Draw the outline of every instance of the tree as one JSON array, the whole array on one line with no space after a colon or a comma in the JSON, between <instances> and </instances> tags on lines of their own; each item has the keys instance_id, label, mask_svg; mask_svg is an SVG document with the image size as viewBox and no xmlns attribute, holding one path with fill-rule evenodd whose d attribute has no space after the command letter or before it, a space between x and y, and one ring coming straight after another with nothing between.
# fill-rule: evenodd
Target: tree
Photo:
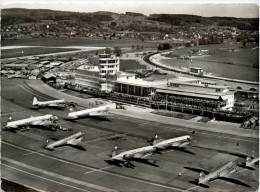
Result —
<instances>
[{"instance_id":1,"label":"tree","mask_svg":"<svg viewBox=\"0 0 260 192\"><path fill-rule=\"evenodd\" d=\"M169 43L163 43L158 46L158 50L164 50L171 49L172 48Z\"/></svg>"},{"instance_id":2,"label":"tree","mask_svg":"<svg viewBox=\"0 0 260 192\"><path fill-rule=\"evenodd\" d=\"M106 54L111 54L111 49L107 47L105 51Z\"/></svg>"},{"instance_id":3,"label":"tree","mask_svg":"<svg viewBox=\"0 0 260 192\"><path fill-rule=\"evenodd\" d=\"M114 46L114 53L115 55L120 57L122 55L122 51L120 47L116 46L115 48Z\"/></svg>"}]
</instances>

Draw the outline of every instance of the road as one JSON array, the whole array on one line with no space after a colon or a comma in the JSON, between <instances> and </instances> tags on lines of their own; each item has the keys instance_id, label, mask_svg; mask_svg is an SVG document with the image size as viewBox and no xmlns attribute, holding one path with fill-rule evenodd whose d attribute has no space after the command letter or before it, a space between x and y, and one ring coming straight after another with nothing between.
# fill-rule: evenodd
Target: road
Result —
<instances>
[{"instance_id":1,"label":"road","mask_svg":"<svg viewBox=\"0 0 260 192\"><path fill-rule=\"evenodd\" d=\"M11 79L13 80L2 79L2 115L1 122L3 128L10 113L16 119L21 119L32 115L55 114L60 118L59 123L64 127L73 128L73 131L52 131L33 128L25 132L2 132L2 176L3 178L22 183L37 189L44 190L60 191L64 189L71 191L181 191L189 190L196 191L223 189L237 191L254 191L258 186L258 169L253 171L240 168L241 174L235 175L236 178L248 184L253 187L249 188L237 184L221 181L216 181L207 189L194 185L193 180L198 178L198 173L187 169L187 167L200 167L209 171L220 164L232 160L239 162L243 162L244 158L239 157L239 154L249 154L254 156L258 156L258 141L252 138L236 137L219 133L212 133L204 131L197 131L192 137L192 147L188 148L186 152L180 151L166 151L161 155L155 155L154 158L160 161L156 164L140 162L133 162L136 167L132 169L108 164L105 160L109 159L113 147L117 144L120 149L131 149L147 145L147 139L151 138L155 133L164 138L169 138L186 134L191 135L191 131L180 126L171 126L166 123L155 123L152 121L145 121L121 115L110 115L106 119L90 118L82 119L75 122L70 122L63 119L66 115L68 111L49 109L32 110L30 105L35 94L46 99L52 99L52 97L45 95L30 88L20 79ZM67 146L58 148L53 151L47 151L42 148L48 138L52 137L61 138L78 131L83 131L85 135L83 144L87 151L81 151ZM8 101L11 97L15 101ZM181 172L181 176L177 176Z\"/></svg>"}]
</instances>

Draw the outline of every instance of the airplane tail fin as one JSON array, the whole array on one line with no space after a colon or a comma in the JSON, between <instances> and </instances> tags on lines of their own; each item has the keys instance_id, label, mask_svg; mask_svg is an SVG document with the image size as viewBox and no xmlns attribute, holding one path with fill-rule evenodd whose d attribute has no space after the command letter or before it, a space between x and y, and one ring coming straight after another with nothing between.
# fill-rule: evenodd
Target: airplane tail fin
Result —
<instances>
[{"instance_id":1,"label":"airplane tail fin","mask_svg":"<svg viewBox=\"0 0 260 192\"><path fill-rule=\"evenodd\" d=\"M154 145L160 142L159 136L156 134L152 139L152 145Z\"/></svg>"},{"instance_id":2,"label":"airplane tail fin","mask_svg":"<svg viewBox=\"0 0 260 192\"><path fill-rule=\"evenodd\" d=\"M202 172L200 172L198 182L199 180L199 184L205 176L205 174L202 170Z\"/></svg>"},{"instance_id":3,"label":"airplane tail fin","mask_svg":"<svg viewBox=\"0 0 260 192\"><path fill-rule=\"evenodd\" d=\"M113 157L117 155L118 147L116 144L112 152L111 157Z\"/></svg>"},{"instance_id":4,"label":"airplane tail fin","mask_svg":"<svg viewBox=\"0 0 260 192\"><path fill-rule=\"evenodd\" d=\"M11 115L10 114L7 120L7 122L10 122L14 120L13 116Z\"/></svg>"},{"instance_id":5,"label":"airplane tail fin","mask_svg":"<svg viewBox=\"0 0 260 192\"><path fill-rule=\"evenodd\" d=\"M247 156L245 165L248 166L250 162L252 159L250 156Z\"/></svg>"},{"instance_id":6,"label":"airplane tail fin","mask_svg":"<svg viewBox=\"0 0 260 192\"><path fill-rule=\"evenodd\" d=\"M73 106L72 105L69 109L69 113L72 112L76 111L75 110Z\"/></svg>"},{"instance_id":7,"label":"airplane tail fin","mask_svg":"<svg viewBox=\"0 0 260 192\"><path fill-rule=\"evenodd\" d=\"M35 98L34 96L32 105L37 105L38 103L38 101L36 97Z\"/></svg>"}]
</instances>

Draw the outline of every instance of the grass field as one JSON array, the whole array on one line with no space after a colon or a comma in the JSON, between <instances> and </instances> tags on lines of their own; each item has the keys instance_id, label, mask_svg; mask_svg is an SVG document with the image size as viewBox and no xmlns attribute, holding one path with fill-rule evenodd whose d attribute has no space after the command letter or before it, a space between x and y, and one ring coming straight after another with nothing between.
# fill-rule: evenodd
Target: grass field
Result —
<instances>
[{"instance_id":1,"label":"grass field","mask_svg":"<svg viewBox=\"0 0 260 192\"><path fill-rule=\"evenodd\" d=\"M79 49L59 48L53 48L45 47L47 48L41 47L33 47L31 48L27 48L9 49L1 50L1 58L10 58L17 57L28 56L41 54L56 53L60 52L71 51L77 50Z\"/></svg>"},{"instance_id":2,"label":"grass field","mask_svg":"<svg viewBox=\"0 0 260 192\"><path fill-rule=\"evenodd\" d=\"M196 67L203 68L206 72L225 77L233 79L239 79L251 81L259 81L259 48L257 48L252 44L247 44L245 48L242 48L242 45L238 43L233 43L231 44L224 44L204 45L196 47L188 47L172 50L174 51L167 56L172 59L162 59L161 62L179 68L183 67L185 68L192 67ZM188 60L171 58L176 55L189 55L188 53L192 50L197 50L200 49L207 49L212 55L203 57L205 56L196 57L192 58L192 62ZM235 51L229 51L234 50Z\"/></svg>"},{"instance_id":3,"label":"grass field","mask_svg":"<svg viewBox=\"0 0 260 192\"><path fill-rule=\"evenodd\" d=\"M121 59L120 62L120 71L136 70L141 69L145 69L148 68L144 65L141 65L140 63L135 60L128 59L130 60Z\"/></svg>"},{"instance_id":4,"label":"grass field","mask_svg":"<svg viewBox=\"0 0 260 192\"><path fill-rule=\"evenodd\" d=\"M253 44L247 44L245 48L242 48L242 44L238 43L233 43L231 44L220 44L202 45L195 47L187 47L179 49L175 49L169 56L170 57L174 56L189 55L192 50L205 49L209 51L210 55L211 56L202 57L204 56L193 58L193 60L204 61L220 62L237 65L241 65L249 67L255 67L258 65L259 59L259 48L252 49L255 47ZM234 51L228 51L226 50L231 50L234 49Z\"/></svg>"},{"instance_id":5,"label":"grass field","mask_svg":"<svg viewBox=\"0 0 260 192\"><path fill-rule=\"evenodd\" d=\"M117 46L122 47L131 47L133 44L136 48L136 45L142 46L142 44L145 48L146 46L151 47L157 47L159 43L158 42L146 41L139 41L131 39L124 39L118 40L120 39L105 40L102 38L95 38L90 39L82 38L30 38L32 39L27 39L9 40L11 39L2 40L1 45L2 46L54 46L83 46L104 47L113 47Z\"/></svg>"}]
</instances>

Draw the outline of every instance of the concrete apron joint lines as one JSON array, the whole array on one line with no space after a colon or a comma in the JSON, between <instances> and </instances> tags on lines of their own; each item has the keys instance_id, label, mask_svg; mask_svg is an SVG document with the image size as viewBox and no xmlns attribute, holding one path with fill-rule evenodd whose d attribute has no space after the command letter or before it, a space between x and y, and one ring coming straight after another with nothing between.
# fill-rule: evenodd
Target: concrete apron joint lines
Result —
<instances>
[{"instance_id":1,"label":"concrete apron joint lines","mask_svg":"<svg viewBox=\"0 0 260 192\"><path fill-rule=\"evenodd\" d=\"M48 177L52 177L56 178L61 179L68 182L74 183L88 187L101 191L110 192L116 192L116 190L111 189L104 187L89 183L78 180L68 177L64 176L51 172L41 169L25 164L5 157L2 157L2 160L6 161L12 164L17 165L21 167L26 168L33 171L41 173L48 176Z\"/></svg>"}]
</instances>

